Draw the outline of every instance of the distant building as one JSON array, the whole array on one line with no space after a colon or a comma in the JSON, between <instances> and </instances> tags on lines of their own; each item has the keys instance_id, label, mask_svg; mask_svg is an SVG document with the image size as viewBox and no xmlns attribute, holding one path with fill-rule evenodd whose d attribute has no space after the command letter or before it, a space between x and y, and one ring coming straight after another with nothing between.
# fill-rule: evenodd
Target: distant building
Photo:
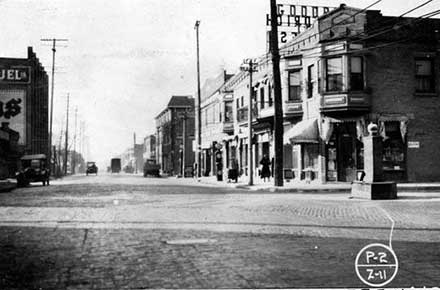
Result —
<instances>
[{"instance_id":1,"label":"distant building","mask_svg":"<svg viewBox=\"0 0 440 290\"><path fill-rule=\"evenodd\" d=\"M156 116L156 162L161 165L161 170L166 174L174 175L183 174L184 170L190 172L194 161L193 143L195 126L194 119L194 99L190 96L172 96L166 108Z\"/></svg>"},{"instance_id":2,"label":"distant building","mask_svg":"<svg viewBox=\"0 0 440 290\"><path fill-rule=\"evenodd\" d=\"M144 162L148 159L152 159L156 160L156 139L155 135L150 135L144 138L144 149L143 156Z\"/></svg>"}]
</instances>

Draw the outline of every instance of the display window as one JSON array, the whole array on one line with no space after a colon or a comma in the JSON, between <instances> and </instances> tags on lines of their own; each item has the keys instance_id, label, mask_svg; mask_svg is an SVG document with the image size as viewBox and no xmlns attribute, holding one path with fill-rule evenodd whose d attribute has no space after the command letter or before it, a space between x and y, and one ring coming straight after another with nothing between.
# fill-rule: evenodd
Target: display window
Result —
<instances>
[{"instance_id":1,"label":"display window","mask_svg":"<svg viewBox=\"0 0 440 290\"><path fill-rule=\"evenodd\" d=\"M400 131L399 122L385 122L385 132L386 136L383 142L383 170L405 170L405 145L402 139L402 135Z\"/></svg>"}]
</instances>

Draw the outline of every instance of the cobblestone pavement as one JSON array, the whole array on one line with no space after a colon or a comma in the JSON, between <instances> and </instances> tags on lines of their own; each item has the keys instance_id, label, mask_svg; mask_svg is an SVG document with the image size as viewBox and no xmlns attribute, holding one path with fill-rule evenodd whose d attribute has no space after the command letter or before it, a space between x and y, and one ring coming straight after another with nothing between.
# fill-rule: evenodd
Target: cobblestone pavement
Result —
<instances>
[{"instance_id":1,"label":"cobblestone pavement","mask_svg":"<svg viewBox=\"0 0 440 290\"><path fill-rule=\"evenodd\" d=\"M440 212L440 196L432 194L405 194L401 199L393 201L369 201L349 199L347 194L299 194L251 193L235 189L210 186L192 185L180 179L146 179L139 176L112 176L70 177L46 187L36 186L0 194L0 289L54 288L58 289L183 288L344 287L363 287L355 273L354 260L357 252L366 245L373 242L389 243L392 221L394 225L392 245L400 261L399 273L389 287L436 286L440 285ZM166 240L208 239L205 244L172 245Z\"/></svg>"}]
</instances>

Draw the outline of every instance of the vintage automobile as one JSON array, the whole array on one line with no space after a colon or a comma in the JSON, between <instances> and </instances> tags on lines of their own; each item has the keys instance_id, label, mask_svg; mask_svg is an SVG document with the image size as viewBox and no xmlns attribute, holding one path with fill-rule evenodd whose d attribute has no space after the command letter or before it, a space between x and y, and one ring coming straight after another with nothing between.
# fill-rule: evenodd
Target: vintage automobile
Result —
<instances>
[{"instance_id":1,"label":"vintage automobile","mask_svg":"<svg viewBox=\"0 0 440 290\"><path fill-rule=\"evenodd\" d=\"M155 160L153 159L147 159L145 163L144 164L143 172L143 176L146 177L149 175L160 177L160 165L156 164Z\"/></svg>"},{"instance_id":2,"label":"vintage automobile","mask_svg":"<svg viewBox=\"0 0 440 290\"><path fill-rule=\"evenodd\" d=\"M24 155L21 159L21 170L16 174L17 184L18 187L24 187L28 185L32 182L42 182L43 186L49 185L50 171L47 165L47 159L45 154L36 154L34 155Z\"/></svg>"},{"instance_id":3,"label":"vintage automobile","mask_svg":"<svg viewBox=\"0 0 440 290\"><path fill-rule=\"evenodd\" d=\"M98 168L95 163L96 162L87 162L86 175L92 174L96 174L97 176L98 172Z\"/></svg>"}]
</instances>

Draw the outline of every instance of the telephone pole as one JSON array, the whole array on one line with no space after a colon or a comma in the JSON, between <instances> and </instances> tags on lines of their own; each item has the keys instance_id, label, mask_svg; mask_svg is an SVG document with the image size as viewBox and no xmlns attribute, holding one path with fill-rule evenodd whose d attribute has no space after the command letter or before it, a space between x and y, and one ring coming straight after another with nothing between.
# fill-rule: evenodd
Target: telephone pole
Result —
<instances>
[{"instance_id":1,"label":"telephone pole","mask_svg":"<svg viewBox=\"0 0 440 290\"><path fill-rule=\"evenodd\" d=\"M48 41L52 42L52 69L51 76L52 74L51 81L51 92L50 107L50 111L49 132L49 155L48 153L49 164L51 168L52 173L53 172L52 157L52 148L53 118L53 109L54 87L54 80L55 62L56 42L59 41L69 41L66 39L59 39L54 38L50 39L42 39L39 41L48 42Z\"/></svg>"},{"instance_id":2,"label":"telephone pole","mask_svg":"<svg viewBox=\"0 0 440 290\"><path fill-rule=\"evenodd\" d=\"M283 123L283 114L281 90L280 69L279 64L280 58L278 44L278 31L277 27L278 23L277 18L277 7L276 0L270 0L271 23L270 46L270 51L272 59L274 96L274 109L275 113L274 118L274 145L275 149L274 166L274 186L283 186L283 136L284 132Z\"/></svg>"},{"instance_id":3,"label":"telephone pole","mask_svg":"<svg viewBox=\"0 0 440 290\"><path fill-rule=\"evenodd\" d=\"M67 169L68 153L68 140L69 134L68 136L69 122L69 92L67 95L67 103L66 116L66 120L65 139L65 147L64 166L64 174L66 177L67 173Z\"/></svg>"},{"instance_id":4,"label":"telephone pole","mask_svg":"<svg viewBox=\"0 0 440 290\"><path fill-rule=\"evenodd\" d=\"M71 164L72 162L72 174L75 174L76 172L76 161L77 157L76 146L77 140L77 113L78 109L76 106L75 111L75 126L74 137L73 152L71 157L72 159Z\"/></svg>"},{"instance_id":5,"label":"telephone pole","mask_svg":"<svg viewBox=\"0 0 440 290\"><path fill-rule=\"evenodd\" d=\"M201 176L201 142L201 99L200 78L200 72L199 51L199 30L200 22L198 19L195 24L196 35L197 55L197 122L197 147L196 151L197 157L196 155L197 161L197 177L200 178Z\"/></svg>"}]
</instances>

